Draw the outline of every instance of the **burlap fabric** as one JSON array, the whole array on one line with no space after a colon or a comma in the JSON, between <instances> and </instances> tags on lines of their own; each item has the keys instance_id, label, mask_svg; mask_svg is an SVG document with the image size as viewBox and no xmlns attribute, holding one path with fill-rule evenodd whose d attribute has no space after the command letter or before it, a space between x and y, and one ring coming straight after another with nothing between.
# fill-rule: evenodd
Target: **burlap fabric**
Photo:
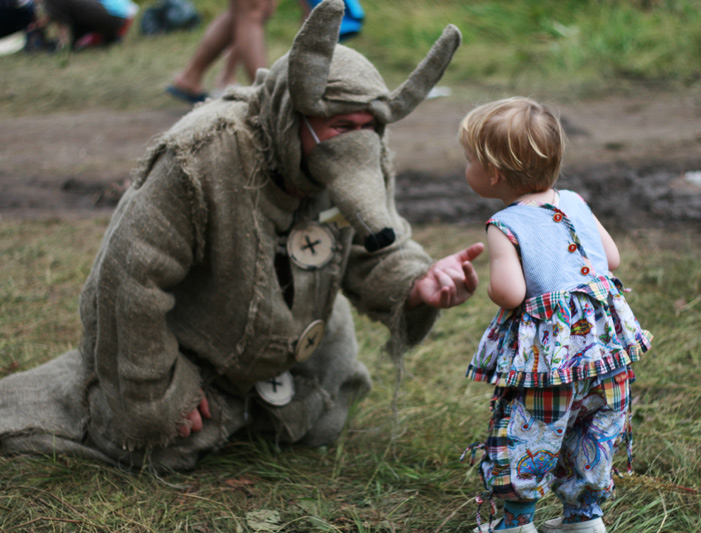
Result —
<instances>
[{"instance_id":1,"label":"burlap fabric","mask_svg":"<svg viewBox=\"0 0 701 533\"><path fill-rule=\"evenodd\" d=\"M385 141L384 123L410 112L393 97L372 65L362 55L335 43L343 4L338 0L327 0L312 12L290 54L310 72L325 71L322 114L378 109L379 132L346 133L316 146L306 165L302 164L298 133L303 96L294 97L288 88L290 55L259 72L255 84L198 106L155 142L116 209L80 299L84 336L80 348L39 367L0 380L0 451L9 452L73 453L131 466L190 469L202 454L221 448L240 429L269 433L281 441L317 445L334 440L344 425L351 402L364 396L371 386L367 368L359 361L349 301L360 311L389 326L394 354L424 339L437 315L435 310L423 306L407 312L403 304L415 280L425 272L431 260L412 238L409 225L396 212L393 199L394 175ZM297 260L288 243L295 232L311 225L321 227L331 243L327 261L311 267ZM290 404L271 406L257 394L254 383L274 378L287 370L293 374L296 392ZM457 44L453 38L432 76L421 70L410 90L410 107L417 104L441 75ZM201 431L183 439L176 428L199 402L204 391L213 412ZM325 325L323 339L309 359L299 362L298 348L307 327L319 320ZM397 236L390 245L370 252L364 245L373 233L388 226ZM320 224L320 215L336 206L352 225ZM299 43L307 35L322 43Z\"/></svg>"}]
</instances>

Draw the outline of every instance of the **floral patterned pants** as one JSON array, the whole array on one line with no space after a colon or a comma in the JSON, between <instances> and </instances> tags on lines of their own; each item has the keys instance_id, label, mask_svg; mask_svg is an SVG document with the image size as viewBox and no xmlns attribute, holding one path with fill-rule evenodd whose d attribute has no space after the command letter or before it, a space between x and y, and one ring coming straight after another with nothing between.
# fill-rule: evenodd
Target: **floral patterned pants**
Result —
<instances>
[{"instance_id":1,"label":"floral patterned pants","mask_svg":"<svg viewBox=\"0 0 701 533\"><path fill-rule=\"evenodd\" d=\"M497 388L492 404L493 415L481 465L481 472L487 490L497 498L514 501L533 501L542 498L548 490L552 489L564 505L565 515L602 516L600 504L611 495L613 490L612 461L618 439L624 431L629 404L629 380L627 370L605 377L590 378L554 388L532 389Z\"/></svg>"}]
</instances>

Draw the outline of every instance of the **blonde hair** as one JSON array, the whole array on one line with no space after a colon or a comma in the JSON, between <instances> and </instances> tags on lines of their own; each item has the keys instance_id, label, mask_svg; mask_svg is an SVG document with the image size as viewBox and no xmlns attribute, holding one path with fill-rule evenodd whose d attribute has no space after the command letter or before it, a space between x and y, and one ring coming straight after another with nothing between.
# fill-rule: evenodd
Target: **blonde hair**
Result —
<instances>
[{"instance_id":1,"label":"blonde hair","mask_svg":"<svg viewBox=\"0 0 701 533\"><path fill-rule=\"evenodd\" d=\"M509 186L520 192L534 192L546 190L554 184L559 177L566 139L559 118L547 107L530 99L522 97L514 97L488 103L477 107L470 111L460 124L459 139L464 149L473 154L485 169L491 166L499 172Z\"/></svg>"}]
</instances>

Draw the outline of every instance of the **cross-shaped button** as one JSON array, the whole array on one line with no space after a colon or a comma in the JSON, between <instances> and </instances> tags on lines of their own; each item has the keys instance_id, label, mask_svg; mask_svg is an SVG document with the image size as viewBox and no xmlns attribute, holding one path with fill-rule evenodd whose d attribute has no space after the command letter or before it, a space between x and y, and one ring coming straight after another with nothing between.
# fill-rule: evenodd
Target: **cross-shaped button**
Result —
<instances>
[{"instance_id":1,"label":"cross-shaped button","mask_svg":"<svg viewBox=\"0 0 701 533\"><path fill-rule=\"evenodd\" d=\"M307 347L310 348L314 346L315 346L317 337L317 335L310 335L307 339Z\"/></svg>"},{"instance_id":2,"label":"cross-shaped button","mask_svg":"<svg viewBox=\"0 0 701 533\"><path fill-rule=\"evenodd\" d=\"M279 381L275 381L277 380L274 378L268 381L268 383L272 386L274 394L275 393L277 392L277 388L278 384L280 386L284 385L283 382Z\"/></svg>"},{"instance_id":3,"label":"cross-shaped button","mask_svg":"<svg viewBox=\"0 0 701 533\"><path fill-rule=\"evenodd\" d=\"M322 241L320 239L316 239L316 240L312 242L309 237L309 235L305 235L304 237L306 244L302 246L302 250L310 250L313 255L317 255L316 254L315 246L319 245Z\"/></svg>"}]
</instances>

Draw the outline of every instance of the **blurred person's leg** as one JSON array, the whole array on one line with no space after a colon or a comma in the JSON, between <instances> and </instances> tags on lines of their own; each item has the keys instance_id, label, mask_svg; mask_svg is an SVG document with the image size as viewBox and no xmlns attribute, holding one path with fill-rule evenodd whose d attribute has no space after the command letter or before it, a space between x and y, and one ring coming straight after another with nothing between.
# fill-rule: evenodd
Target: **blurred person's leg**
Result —
<instances>
[{"instance_id":1,"label":"blurred person's leg","mask_svg":"<svg viewBox=\"0 0 701 533\"><path fill-rule=\"evenodd\" d=\"M251 81L255 80L255 75L258 68L266 67L266 58L264 25L276 9L275 0L231 0L234 7L234 17L235 39L238 56L242 62Z\"/></svg>"},{"instance_id":2,"label":"blurred person's leg","mask_svg":"<svg viewBox=\"0 0 701 533\"><path fill-rule=\"evenodd\" d=\"M208 27L194 54L180 73L175 76L173 84L178 89L194 95L204 94L203 83L204 77L207 71L224 50L234 42L232 28L234 27L233 12L229 9L213 21Z\"/></svg>"},{"instance_id":3,"label":"blurred person's leg","mask_svg":"<svg viewBox=\"0 0 701 533\"><path fill-rule=\"evenodd\" d=\"M237 46L235 45L229 49L222 69L216 80L215 85L218 89L223 89L229 85L236 84L237 69L241 62L241 57Z\"/></svg>"}]
</instances>

